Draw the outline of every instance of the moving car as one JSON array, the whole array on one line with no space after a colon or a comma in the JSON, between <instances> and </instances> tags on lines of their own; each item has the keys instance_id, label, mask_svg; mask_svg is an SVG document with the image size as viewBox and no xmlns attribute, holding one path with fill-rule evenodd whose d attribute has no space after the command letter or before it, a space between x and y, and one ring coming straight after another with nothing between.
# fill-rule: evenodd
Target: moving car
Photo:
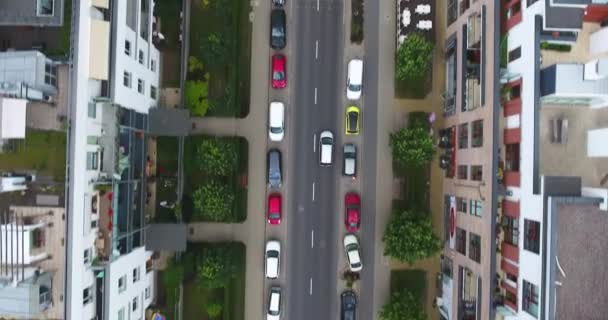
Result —
<instances>
[{"instance_id":1,"label":"moving car","mask_svg":"<svg viewBox=\"0 0 608 320\"><path fill-rule=\"evenodd\" d=\"M280 287L273 286L270 289L268 304L267 316L266 319L269 320L279 320L281 311L281 291Z\"/></svg>"},{"instance_id":2,"label":"moving car","mask_svg":"<svg viewBox=\"0 0 608 320\"><path fill-rule=\"evenodd\" d=\"M271 240L266 243L265 254L265 270L266 278L271 279L275 279L279 277L280 263L280 255L281 247L279 242L275 240Z\"/></svg>"},{"instance_id":3,"label":"moving car","mask_svg":"<svg viewBox=\"0 0 608 320\"><path fill-rule=\"evenodd\" d=\"M344 221L347 232L357 232L360 226L360 220L361 218L360 213L361 203L359 195L353 192L345 194L345 221Z\"/></svg>"},{"instance_id":4,"label":"moving car","mask_svg":"<svg viewBox=\"0 0 608 320\"><path fill-rule=\"evenodd\" d=\"M286 66L286 57L281 54L276 54L271 57L272 73L271 77L272 83L272 88L285 88L287 83Z\"/></svg>"},{"instance_id":5,"label":"moving car","mask_svg":"<svg viewBox=\"0 0 608 320\"><path fill-rule=\"evenodd\" d=\"M343 175L348 176L354 178L356 177L356 160L357 154L355 145L351 143L348 143L343 145Z\"/></svg>"},{"instance_id":6,"label":"moving car","mask_svg":"<svg viewBox=\"0 0 608 320\"><path fill-rule=\"evenodd\" d=\"M281 154L279 150L275 149L271 149L268 153L268 183L271 188L280 188L282 184L281 165Z\"/></svg>"},{"instance_id":7,"label":"moving car","mask_svg":"<svg viewBox=\"0 0 608 320\"><path fill-rule=\"evenodd\" d=\"M355 106L351 106L346 109L345 126L346 130L345 134L348 135L357 135L359 134L360 126L360 109Z\"/></svg>"},{"instance_id":8,"label":"moving car","mask_svg":"<svg viewBox=\"0 0 608 320\"><path fill-rule=\"evenodd\" d=\"M321 132L320 137L319 144L319 157L320 165L325 166L329 166L333 164L333 151L334 137L332 131L326 130Z\"/></svg>"},{"instance_id":9,"label":"moving car","mask_svg":"<svg viewBox=\"0 0 608 320\"><path fill-rule=\"evenodd\" d=\"M347 72L347 98L350 100L358 100L361 96L362 89L363 69L363 61L359 59L353 59L348 63Z\"/></svg>"},{"instance_id":10,"label":"moving car","mask_svg":"<svg viewBox=\"0 0 608 320\"><path fill-rule=\"evenodd\" d=\"M271 102L269 109L269 139L272 141L282 141L284 134L284 118L285 108L283 102Z\"/></svg>"},{"instance_id":11,"label":"moving car","mask_svg":"<svg viewBox=\"0 0 608 320\"><path fill-rule=\"evenodd\" d=\"M362 263L360 255L360 249L357 237L352 234L346 234L343 240L343 243L350 271L354 272L358 272L362 270Z\"/></svg>"},{"instance_id":12,"label":"moving car","mask_svg":"<svg viewBox=\"0 0 608 320\"><path fill-rule=\"evenodd\" d=\"M268 208L267 219L268 223L272 225L276 225L280 224L282 216L281 211L281 201L282 203L281 195L277 193L269 194L268 201Z\"/></svg>"},{"instance_id":13,"label":"moving car","mask_svg":"<svg viewBox=\"0 0 608 320\"><path fill-rule=\"evenodd\" d=\"M341 293L341 320L356 320L357 297L354 291L350 290L347 290Z\"/></svg>"},{"instance_id":14,"label":"moving car","mask_svg":"<svg viewBox=\"0 0 608 320\"><path fill-rule=\"evenodd\" d=\"M286 17L284 9L273 9L271 12L271 28L270 37L271 47L278 50L283 49L286 45Z\"/></svg>"}]
</instances>

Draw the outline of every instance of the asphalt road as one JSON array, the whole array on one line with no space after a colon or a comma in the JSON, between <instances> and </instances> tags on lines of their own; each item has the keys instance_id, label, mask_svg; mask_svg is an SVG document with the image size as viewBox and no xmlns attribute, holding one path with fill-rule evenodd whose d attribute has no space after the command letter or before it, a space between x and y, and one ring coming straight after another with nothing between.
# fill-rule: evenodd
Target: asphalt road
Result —
<instances>
[{"instance_id":1,"label":"asphalt road","mask_svg":"<svg viewBox=\"0 0 608 320\"><path fill-rule=\"evenodd\" d=\"M295 6L292 17L293 30L288 30L288 35L294 43L291 60L291 96L289 105L292 109L291 127L293 140L289 147L290 161L287 165L287 173L290 177L291 199L287 207L289 239L286 252L287 275L286 302L284 319L296 320L323 319L337 319L339 308L337 285L338 256L344 254L338 245L338 237L341 220L338 211L338 183L341 176L341 124L344 107L340 101L345 89L345 80L342 76L343 54L343 0L303 1L292 1L289 5ZM334 165L330 167L320 167L318 161L318 138L321 130L330 129L335 134Z\"/></svg>"}]
</instances>

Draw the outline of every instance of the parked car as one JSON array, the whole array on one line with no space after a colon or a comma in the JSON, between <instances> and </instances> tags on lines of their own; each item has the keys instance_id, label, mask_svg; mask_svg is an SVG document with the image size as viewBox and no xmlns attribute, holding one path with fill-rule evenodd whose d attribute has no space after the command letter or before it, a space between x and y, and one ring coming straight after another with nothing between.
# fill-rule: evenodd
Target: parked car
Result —
<instances>
[{"instance_id":1,"label":"parked car","mask_svg":"<svg viewBox=\"0 0 608 320\"><path fill-rule=\"evenodd\" d=\"M354 272L358 272L362 270L362 263L360 253L360 249L357 237L352 234L346 234L343 240L343 243L350 271Z\"/></svg>"},{"instance_id":2,"label":"parked car","mask_svg":"<svg viewBox=\"0 0 608 320\"><path fill-rule=\"evenodd\" d=\"M345 194L345 219L344 221L347 232L357 232L360 226L361 213L360 215L361 202L359 195L353 192Z\"/></svg>"},{"instance_id":3,"label":"parked car","mask_svg":"<svg viewBox=\"0 0 608 320\"><path fill-rule=\"evenodd\" d=\"M361 96L362 91L363 69L363 61L359 59L353 59L348 63L347 72L347 98L350 100L358 100Z\"/></svg>"},{"instance_id":4,"label":"parked car","mask_svg":"<svg viewBox=\"0 0 608 320\"><path fill-rule=\"evenodd\" d=\"M345 134L348 135L357 135L359 134L360 120L360 109L355 106L351 106L346 109L345 123L346 121L345 128Z\"/></svg>"},{"instance_id":5,"label":"parked car","mask_svg":"<svg viewBox=\"0 0 608 320\"><path fill-rule=\"evenodd\" d=\"M270 288L269 298L268 301L267 320L279 320L281 312L281 291L280 287L274 286Z\"/></svg>"},{"instance_id":6,"label":"parked car","mask_svg":"<svg viewBox=\"0 0 608 320\"><path fill-rule=\"evenodd\" d=\"M275 279L279 277L280 267L280 255L281 249L280 242L275 240L271 240L266 243L265 254L265 272L266 278L271 279Z\"/></svg>"},{"instance_id":7,"label":"parked car","mask_svg":"<svg viewBox=\"0 0 608 320\"><path fill-rule=\"evenodd\" d=\"M354 291L350 290L347 290L341 293L341 320L356 320L357 297Z\"/></svg>"},{"instance_id":8,"label":"parked car","mask_svg":"<svg viewBox=\"0 0 608 320\"><path fill-rule=\"evenodd\" d=\"M348 143L343 145L343 175L348 176L354 178L356 177L356 166L357 168L356 161L357 153L355 144Z\"/></svg>"},{"instance_id":9,"label":"parked car","mask_svg":"<svg viewBox=\"0 0 608 320\"><path fill-rule=\"evenodd\" d=\"M332 131L326 130L321 132L320 136L319 145L319 161L322 166L328 166L333 164L333 153L334 137Z\"/></svg>"},{"instance_id":10,"label":"parked car","mask_svg":"<svg viewBox=\"0 0 608 320\"><path fill-rule=\"evenodd\" d=\"M283 49L286 45L286 15L284 9L273 9L271 12L271 28L270 37L271 47L278 50Z\"/></svg>"},{"instance_id":11,"label":"parked car","mask_svg":"<svg viewBox=\"0 0 608 320\"><path fill-rule=\"evenodd\" d=\"M271 102L269 108L269 139L272 141L282 141L284 134L284 121L285 107L282 102Z\"/></svg>"},{"instance_id":12,"label":"parked car","mask_svg":"<svg viewBox=\"0 0 608 320\"><path fill-rule=\"evenodd\" d=\"M272 73L272 77L271 79L273 88L285 88L287 83L286 66L286 57L281 54L276 54L271 57Z\"/></svg>"},{"instance_id":13,"label":"parked car","mask_svg":"<svg viewBox=\"0 0 608 320\"><path fill-rule=\"evenodd\" d=\"M281 210L282 200L281 195L277 193L269 194L268 201L268 208L267 219L268 223L272 225L276 225L280 224L282 216Z\"/></svg>"},{"instance_id":14,"label":"parked car","mask_svg":"<svg viewBox=\"0 0 608 320\"><path fill-rule=\"evenodd\" d=\"M281 7L285 5L286 0L272 0L273 5Z\"/></svg>"},{"instance_id":15,"label":"parked car","mask_svg":"<svg viewBox=\"0 0 608 320\"><path fill-rule=\"evenodd\" d=\"M271 188L280 188L282 184L281 163L281 154L279 150L275 149L271 149L268 153L268 183Z\"/></svg>"}]
</instances>

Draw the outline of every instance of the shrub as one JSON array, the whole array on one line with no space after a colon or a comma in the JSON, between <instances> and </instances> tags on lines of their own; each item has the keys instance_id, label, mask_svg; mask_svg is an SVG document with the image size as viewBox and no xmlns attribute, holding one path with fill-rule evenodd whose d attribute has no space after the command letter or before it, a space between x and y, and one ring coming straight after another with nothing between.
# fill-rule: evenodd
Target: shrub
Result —
<instances>
[{"instance_id":1,"label":"shrub","mask_svg":"<svg viewBox=\"0 0 608 320\"><path fill-rule=\"evenodd\" d=\"M416 127L412 128L403 128L394 133L390 134L389 142L392 152L393 158L402 168L420 168L427 164L432 158L435 152L435 149L432 137L428 130L422 127Z\"/></svg>"},{"instance_id":2,"label":"shrub","mask_svg":"<svg viewBox=\"0 0 608 320\"><path fill-rule=\"evenodd\" d=\"M541 46L540 44L541 49L547 50L551 50L561 52L567 52L571 51L571 45L568 44L554 43L543 41L545 42L541 42Z\"/></svg>"},{"instance_id":3,"label":"shrub","mask_svg":"<svg viewBox=\"0 0 608 320\"><path fill-rule=\"evenodd\" d=\"M197 270L197 276L199 284L206 288L212 289L225 287L231 279L235 277L238 270L237 261L238 263L238 247L233 244L235 243L220 243L204 248L200 254Z\"/></svg>"},{"instance_id":4,"label":"shrub","mask_svg":"<svg viewBox=\"0 0 608 320\"><path fill-rule=\"evenodd\" d=\"M398 292L393 293L388 303L383 306L379 314L381 320L400 320L404 319L413 320L426 320L426 315L420 302L416 300L414 296L408 290L403 290Z\"/></svg>"},{"instance_id":5,"label":"shrub","mask_svg":"<svg viewBox=\"0 0 608 320\"><path fill-rule=\"evenodd\" d=\"M432 227L430 217L422 213L418 213L403 211L405 212L397 212L393 213L386 228L383 238L385 245L384 254L403 262L414 263L416 260L429 257L437 253L441 248L441 241L434 233Z\"/></svg>"},{"instance_id":6,"label":"shrub","mask_svg":"<svg viewBox=\"0 0 608 320\"><path fill-rule=\"evenodd\" d=\"M429 68L432 58L432 54L434 47L421 33L411 33L407 38L404 43L397 48L396 57L396 76L398 80L418 79L425 75Z\"/></svg>"},{"instance_id":7,"label":"shrub","mask_svg":"<svg viewBox=\"0 0 608 320\"><path fill-rule=\"evenodd\" d=\"M187 81L185 86L186 96L186 102L190 111L192 116L203 116L206 114L209 107L208 92L208 75L207 73L205 81Z\"/></svg>"},{"instance_id":8,"label":"shrub","mask_svg":"<svg viewBox=\"0 0 608 320\"><path fill-rule=\"evenodd\" d=\"M238 166L238 146L236 143L222 139L214 138L216 139L204 139L197 147L197 157L200 169L210 175L214 175L225 176L230 174L237 170Z\"/></svg>"}]
</instances>

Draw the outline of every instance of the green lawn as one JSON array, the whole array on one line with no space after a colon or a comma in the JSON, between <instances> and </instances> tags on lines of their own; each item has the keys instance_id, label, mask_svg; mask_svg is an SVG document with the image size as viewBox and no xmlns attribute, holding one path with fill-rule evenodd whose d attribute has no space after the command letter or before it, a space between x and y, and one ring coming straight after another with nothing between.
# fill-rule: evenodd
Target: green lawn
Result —
<instances>
[{"instance_id":1,"label":"green lawn","mask_svg":"<svg viewBox=\"0 0 608 320\"><path fill-rule=\"evenodd\" d=\"M55 181L61 182L65 181L66 159L66 132L32 130L27 130L25 140L14 140L10 142L9 151L0 154L0 168L5 171L13 171L36 170L38 175L45 175L52 176Z\"/></svg>"},{"instance_id":2,"label":"green lawn","mask_svg":"<svg viewBox=\"0 0 608 320\"><path fill-rule=\"evenodd\" d=\"M174 137L164 137L160 136L156 138L157 146L157 176L168 176L172 177L176 176L177 171L178 167L178 139Z\"/></svg>"},{"instance_id":3,"label":"green lawn","mask_svg":"<svg viewBox=\"0 0 608 320\"><path fill-rule=\"evenodd\" d=\"M410 292L424 305L426 297L426 271L420 270L392 270L390 276L390 291L394 292L406 289Z\"/></svg>"},{"instance_id":4,"label":"green lawn","mask_svg":"<svg viewBox=\"0 0 608 320\"><path fill-rule=\"evenodd\" d=\"M212 0L223 2L215 6L211 5L203 6L203 1L192 1L191 14L190 56L196 57L203 62L205 71L194 74L188 74L188 80L203 80L204 73L209 72L209 81L208 98L211 106L206 115L210 116L231 117L245 117L249 111L250 56L251 46L251 24L249 20L250 2L246 0ZM209 61L205 58L210 50L203 45L211 34L219 35L219 38L228 43L226 54L219 55L226 61Z\"/></svg>"}]
</instances>

